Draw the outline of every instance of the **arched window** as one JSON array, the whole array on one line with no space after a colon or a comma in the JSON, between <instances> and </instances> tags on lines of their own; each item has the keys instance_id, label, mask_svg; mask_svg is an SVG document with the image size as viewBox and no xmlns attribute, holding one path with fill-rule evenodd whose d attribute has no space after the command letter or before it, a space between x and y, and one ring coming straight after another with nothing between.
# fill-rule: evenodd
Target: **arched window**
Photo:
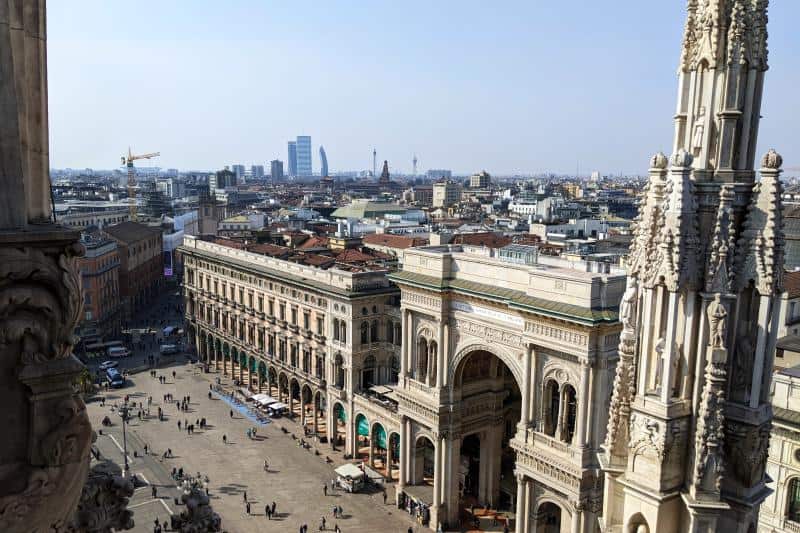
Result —
<instances>
[{"instance_id":1,"label":"arched window","mask_svg":"<svg viewBox=\"0 0 800 533\"><path fill-rule=\"evenodd\" d=\"M544 414L543 412L544 433L555 438L556 429L559 413L560 400L558 387L558 383L553 380L549 380L545 385L544 392Z\"/></svg>"},{"instance_id":2,"label":"arched window","mask_svg":"<svg viewBox=\"0 0 800 533\"><path fill-rule=\"evenodd\" d=\"M339 339L339 319L334 317L333 322L333 340L338 341Z\"/></svg>"},{"instance_id":3,"label":"arched window","mask_svg":"<svg viewBox=\"0 0 800 533\"><path fill-rule=\"evenodd\" d=\"M372 343L375 343L379 341L379 323L377 320L373 320L371 324L370 333L370 338Z\"/></svg>"},{"instance_id":4,"label":"arched window","mask_svg":"<svg viewBox=\"0 0 800 533\"><path fill-rule=\"evenodd\" d=\"M791 479L788 485L786 508L786 518L791 521L800 523L800 478L794 477L796 478Z\"/></svg>"},{"instance_id":5,"label":"arched window","mask_svg":"<svg viewBox=\"0 0 800 533\"><path fill-rule=\"evenodd\" d=\"M346 324L344 321L340 321L340 338L339 340L343 343L347 343L347 333Z\"/></svg>"},{"instance_id":6,"label":"arched window","mask_svg":"<svg viewBox=\"0 0 800 533\"><path fill-rule=\"evenodd\" d=\"M568 443L572 442L575 432L577 417L577 411L576 390L570 385L563 386L563 392L561 408L563 417L561 422L562 430L561 440Z\"/></svg>"},{"instance_id":7,"label":"arched window","mask_svg":"<svg viewBox=\"0 0 800 533\"><path fill-rule=\"evenodd\" d=\"M368 323L365 321L361 323L360 330L360 341L362 345L366 345L369 341L368 337L369 333L369 328Z\"/></svg>"},{"instance_id":8,"label":"arched window","mask_svg":"<svg viewBox=\"0 0 800 533\"><path fill-rule=\"evenodd\" d=\"M419 381L425 381L427 375L428 355L428 345L426 340L423 336L418 339L417 351L416 370L416 379Z\"/></svg>"},{"instance_id":9,"label":"arched window","mask_svg":"<svg viewBox=\"0 0 800 533\"><path fill-rule=\"evenodd\" d=\"M394 344L398 346L402 345L401 344L402 334L402 329L401 325L398 323L394 325Z\"/></svg>"}]
</instances>

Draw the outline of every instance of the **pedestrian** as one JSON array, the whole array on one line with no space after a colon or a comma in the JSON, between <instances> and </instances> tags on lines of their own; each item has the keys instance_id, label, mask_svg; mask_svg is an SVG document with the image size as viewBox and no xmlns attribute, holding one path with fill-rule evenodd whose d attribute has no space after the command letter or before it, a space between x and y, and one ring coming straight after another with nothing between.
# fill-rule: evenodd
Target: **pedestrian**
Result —
<instances>
[{"instance_id":1,"label":"pedestrian","mask_svg":"<svg viewBox=\"0 0 800 533\"><path fill-rule=\"evenodd\" d=\"M230 416L230 418L233 418L233 412L232 408L229 412Z\"/></svg>"},{"instance_id":2,"label":"pedestrian","mask_svg":"<svg viewBox=\"0 0 800 533\"><path fill-rule=\"evenodd\" d=\"M336 533L341 533L341 531L338 525L339 524L335 524L334 531Z\"/></svg>"},{"instance_id":3,"label":"pedestrian","mask_svg":"<svg viewBox=\"0 0 800 533\"><path fill-rule=\"evenodd\" d=\"M409 525L407 532L408 533L413 533L413 528L410 526Z\"/></svg>"},{"instance_id":4,"label":"pedestrian","mask_svg":"<svg viewBox=\"0 0 800 533\"><path fill-rule=\"evenodd\" d=\"M269 519L267 520L271 520L271 514L269 505L265 505L265 516Z\"/></svg>"},{"instance_id":5,"label":"pedestrian","mask_svg":"<svg viewBox=\"0 0 800 533\"><path fill-rule=\"evenodd\" d=\"M146 443L144 446L144 451L147 456L148 453L148 446Z\"/></svg>"},{"instance_id":6,"label":"pedestrian","mask_svg":"<svg viewBox=\"0 0 800 533\"><path fill-rule=\"evenodd\" d=\"M246 503L248 501L247 497L247 493L245 490L243 493L243 499Z\"/></svg>"},{"instance_id":7,"label":"pedestrian","mask_svg":"<svg viewBox=\"0 0 800 533\"><path fill-rule=\"evenodd\" d=\"M173 457L173 453L170 447L169 449L168 447L167 452L169 457L171 458Z\"/></svg>"},{"instance_id":8,"label":"pedestrian","mask_svg":"<svg viewBox=\"0 0 800 533\"><path fill-rule=\"evenodd\" d=\"M274 517L276 510L276 503L274 500L271 505L271 513Z\"/></svg>"},{"instance_id":9,"label":"pedestrian","mask_svg":"<svg viewBox=\"0 0 800 533\"><path fill-rule=\"evenodd\" d=\"M246 502L245 506L246 508L246 512L249 516L251 511L251 506L250 502Z\"/></svg>"},{"instance_id":10,"label":"pedestrian","mask_svg":"<svg viewBox=\"0 0 800 533\"><path fill-rule=\"evenodd\" d=\"M157 496L157 490L156 486L153 485L151 488L152 497L154 500Z\"/></svg>"},{"instance_id":11,"label":"pedestrian","mask_svg":"<svg viewBox=\"0 0 800 533\"><path fill-rule=\"evenodd\" d=\"M320 530L326 530L326 520L324 516L322 516L321 519L321 523Z\"/></svg>"},{"instance_id":12,"label":"pedestrian","mask_svg":"<svg viewBox=\"0 0 800 533\"><path fill-rule=\"evenodd\" d=\"M177 423L177 425L180 432L181 429L181 423L180 419Z\"/></svg>"},{"instance_id":13,"label":"pedestrian","mask_svg":"<svg viewBox=\"0 0 800 533\"><path fill-rule=\"evenodd\" d=\"M383 494L383 502L385 506L387 502L387 493L384 489Z\"/></svg>"},{"instance_id":14,"label":"pedestrian","mask_svg":"<svg viewBox=\"0 0 800 533\"><path fill-rule=\"evenodd\" d=\"M504 524L503 533L510 533L509 527L507 522Z\"/></svg>"}]
</instances>

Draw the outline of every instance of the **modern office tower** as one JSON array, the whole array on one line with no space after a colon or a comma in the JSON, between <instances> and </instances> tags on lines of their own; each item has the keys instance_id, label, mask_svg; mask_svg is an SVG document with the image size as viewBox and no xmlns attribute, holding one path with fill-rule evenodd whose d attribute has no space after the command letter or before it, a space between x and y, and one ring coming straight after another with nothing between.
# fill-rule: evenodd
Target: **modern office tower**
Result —
<instances>
[{"instance_id":1,"label":"modern office tower","mask_svg":"<svg viewBox=\"0 0 800 533\"><path fill-rule=\"evenodd\" d=\"M768 449L790 450L772 447L772 372L784 282L783 259L781 156L771 149L755 168L756 145L767 62L767 2L762 0L706 1L690 0L678 74L679 90L672 155L656 154L650 161L649 182L641 202L627 264L627 286L620 308L621 334L605 443L598 457L605 476L601 531L665 533L756 532L761 502L785 479L766 472Z\"/></svg>"},{"instance_id":2,"label":"modern office tower","mask_svg":"<svg viewBox=\"0 0 800 533\"><path fill-rule=\"evenodd\" d=\"M209 176L209 186L212 196L215 189L223 189L237 185L236 176L231 170L225 169L217 172Z\"/></svg>"},{"instance_id":3,"label":"modern office tower","mask_svg":"<svg viewBox=\"0 0 800 533\"><path fill-rule=\"evenodd\" d=\"M236 184L241 184L244 182L245 174L245 166L240 164L231 164L231 170L235 176L236 180Z\"/></svg>"},{"instance_id":4,"label":"modern office tower","mask_svg":"<svg viewBox=\"0 0 800 533\"><path fill-rule=\"evenodd\" d=\"M297 170L297 145L296 141L288 141L288 175L293 177L298 175Z\"/></svg>"},{"instance_id":5,"label":"modern office tower","mask_svg":"<svg viewBox=\"0 0 800 533\"><path fill-rule=\"evenodd\" d=\"M273 181L277 181L283 179L284 175L283 162L280 160L272 160L270 163L270 171L271 177Z\"/></svg>"},{"instance_id":6,"label":"modern office tower","mask_svg":"<svg viewBox=\"0 0 800 533\"><path fill-rule=\"evenodd\" d=\"M324 177L328 176L328 164L327 160L326 153L323 146L320 146L319 153L320 157L321 171L321 176Z\"/></svg>"},{"instance_id":7,"label":"modern office tower","mask_svg":"<svg viewBox=\"0 0 800 533\"><path fill-rule=\"evenodd\" d=\"M260 179L264 178L264 174L265 170L263 165L251 165L251 174L254 179Z\"/></svg>"},{"instance_id":8,"label":"modern office tower","mask_svg":"<svg viewBox=\"0 0 800 533\"><path fill-rule=\"evenodd\" d=\"M296 140L297 174L299 176L312 176L312 159L311 136L298 136Z\"/></svg>"}]
</instances>

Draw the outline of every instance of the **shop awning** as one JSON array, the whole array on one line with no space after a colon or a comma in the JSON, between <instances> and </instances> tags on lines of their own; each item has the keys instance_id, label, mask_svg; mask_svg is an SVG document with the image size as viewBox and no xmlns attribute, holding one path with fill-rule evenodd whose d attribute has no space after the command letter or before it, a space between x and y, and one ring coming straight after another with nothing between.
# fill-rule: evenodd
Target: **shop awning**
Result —
<instances>
[{"instance_id":1,"label":"shop awning","mask_svg":"<svg viewBox=\"0 0 800 533\"><path fill-rule=\"evenodd\" d=\"M348 477L354 479L359 479L365 475L363 471L357 466L351 463L347 463L335 469L335 471L339 476L344 477Z\"/></svg>"}]
</instances>

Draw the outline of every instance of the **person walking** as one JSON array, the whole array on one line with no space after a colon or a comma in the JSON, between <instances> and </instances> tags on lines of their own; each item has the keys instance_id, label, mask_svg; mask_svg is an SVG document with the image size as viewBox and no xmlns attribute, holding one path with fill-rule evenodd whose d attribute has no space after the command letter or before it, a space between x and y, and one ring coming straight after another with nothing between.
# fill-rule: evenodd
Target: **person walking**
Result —
<instances>
[{"instance_id":1,"label":"person walking","mask_svg":"<svg viewBox=\"0 0 800 533\"><path fill-rule=\"evenodd\" d=\"M233 411L232 408L229 412L230 418L233 418Z\"/></svg>"},{"instance_id":2,"label":"person walking","mask_svg":"<svg viewBox=\"0 0 800 533\"><path fill-rule=\"evenodd\" d=\"M243 498L244 502L247 502L248 501L246 489L243 493Z\"/></svg>"},{"instance_id":3,"label":"person walking","mask_svg":"<svg viewBox=\"0 0 800 533\"><path fill-rule=\"evenodd\" d=\"M271 515L274 516L275 516L276 508L276 503L274 500L271 505Z\"/></svg>"},{"instance_id":4,"label":"person walking","mask_svg":"<svg viewBox=\"0 0 800 533\"><path fill-rule=\"evenodd\" d=\"M323 492L324 496L327 496L327 483L324 483L323 486Z\"/></svg>"},{"instance_id":5,"label":"person walking","mask_svg":"<svg viewBox=\"0 0 800 533\"><path fill-rule=\"evenodd\" d=\"M245 507L246 507L246 511L247 515L250 515L251 513L251 506L250 502L246 502Z\"/></svg>"},{"instance_id":6,"label":"person walking","mask_svg":"<svg viewBox=\"0 0 800 533\"><path fill-rule=\"evenodd\" d=\"M338 524L335 524L334 531L334 533L341 533L341 529L339 528Z\"/></svg>"},{"instance_id":7,"label":"person walking","mask_svg":"<svg viewBox=\"0 0 800 533\"><path fill-rule=\"evenodd\" d=\"M322 516L321 519L320 531L324 531L327 529L326 526L326 520L324 516Z\"/></svg>"},{"instance_id":8,"label":"person walking","mask_svg":"<svg viewBox=\"0 0 800 533\"><path fill-rule=\"evenodd\" d=\"M383 502L385 506L387 502L387 493L384 489L382 496L383 496Z\"/></svg>"},{"instance_id":9,"label":"person walking","mask_svg":"<svg viewBox=\"0 0 800 533\"><path fill-rule=\"evenodd\" d=\"M227 438L225 434L224 433L222 437L223 443L223 444L227 444Z\"/></svg>"},{"instance_id":10,"label":"person walking","mask_svg":"<svg viewBox=\"0 0 800 533\"><path fill-rule=\"evenodd\" d=\"M182 426L180 419L177 423L177 425L180 432L181 430L181 424Z\"/></svg>"},{"instance_id":11,"label":"person walking","mask_svg":"<svg viewBox=\"0 0 800 533\"><path fill-rule=\"evenodd\" d=\"M157 489L155 485L154 484L151 488L151 492L152 496L153 499L157 498Z\"/></svg>"}]
</instances>

